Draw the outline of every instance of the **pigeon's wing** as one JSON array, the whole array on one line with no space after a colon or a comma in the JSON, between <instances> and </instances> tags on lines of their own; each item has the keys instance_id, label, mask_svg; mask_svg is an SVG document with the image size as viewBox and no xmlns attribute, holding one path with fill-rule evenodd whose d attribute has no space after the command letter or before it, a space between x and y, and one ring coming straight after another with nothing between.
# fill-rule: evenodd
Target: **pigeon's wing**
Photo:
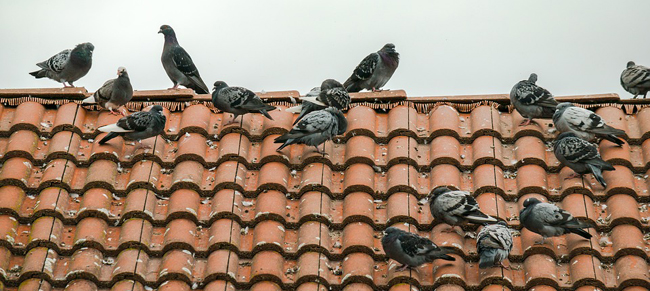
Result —
<instances>
[{"instance_id":1,"label":"pigeon's wing","mask_svg":"<svg viewBox=\"0 0 650 291\"><path fill-rule=\"evenodd\" d=\"M371 77L376 67L380 57L378 53L372 53L364 58L360 63L355 69L350 79L353 81L365 80Z\"/></svg>"},{"instance_id":2,"label":"pigeon's wing","mask_svg":"<svg viewBox=\"0 0 650 291\"><path fill-rule=\"evenodd\" d=\"M188 76L195 76L198 74L198 70L195 65L190 56L181 46L174 46L171 50L172 58L175 66L179 70L184 74Z\"/></svg>"},{"instance_id":3,"label":"pigeon's wing","mask_svg":"<svg viewBox=\"0 0 650 291\"><path fill-rule=\"evenodd\" d=\"M606 123L600 116L586 109L585 109L576 106L567 108L562 116L566 121L574 127L582 131L588 132L596 129L605 127Z\"/></svg>"},{"instance_id":4,"label":"pigeon's wing","mask_svg":"<svg viewBox=\"0 0 650 291\"><path fill-rule=\"evenodd\" d=\"M650 68L644 66L636 65L626 69L621 76L621 83L626 89L630 87L650 87Z\"/></svg>"},{"instance_id":5,"label":"pigeon's wing","mask_svg":"<svg viewBox=\"0 0 650 291\"><path fill-rule=\"evenodd\" d=\"M519 82L516 88L516 95L520 103L527 105L536 105L546 107L555 107L558 103L553 97L553 95L547 90L531 82L526 80Z\"/></svg>"},{"instance_id":6,"label":"pigeon's wing","mask_svg":"<svg viewBox=\"0 0 650 291\"><path fill-rule=\"evenodd\" d=\"M465 213L480 210L477 202L469 193L462 191L450 191L439 196L436 201L444 211L450 213L454 215L462 215Z\"/></svg>"},{"instance_id":7,"label":"pigeon's wing","mask_svg":"<svg viewBox=\"0 0 650 291\"><path fill-rule=\"evenodd\" d=\"M117 79L111 79L107 81L94 93L94 94L96 101L100 103L109 101L111 97L113 89L113 85L116 80Z\"/></svg>"},{"instance_id":8,"label":"pigeon's wing","mask_svg":"<svg viewBox=\"0 0 650 291\"><path fill-rule=\"evenodd\" d=\"M140 111L142 112L137 112L131 115L120 118L117 123L117 126L127 130L138 131L143 131L150 127L154 121L152 114L153 113L147 112Z\"/></svg>"},{"instance_id":9,"label":"pigeon's wing","mask_svg":"<svg viewBox=\"0 0 650 291\"><path fill-rule=\"evenodd\" d=\"M329 105L342 110L348 107L351 99L348 93L345 89L341 87L342 88L335 88L324 90L320 93L317 99L325 104Z\"/></svg>"},{"instance_id":10,"label":"pigeon's wing","mask_svg":"<svg viewBox=\"0 0 650 291\"><path fill-rule=\"evenodd\" d=\"M534 208L532 213L534 216L534 218L539 220L545 224L553 226L564 226L573 222L574 218L570 213L552 204L548 203L538 203Z\"/></svg>"},{"instance_id":11,"label":"pigeon's wing","mask_svg":"<svg viewBox=\"0 0 650 291\"><path fill-rule=\"evenodd\" d=\"M57 73L61 72L64 68L70 56L71 50L72 49L66 49L56 54L47 60L36 65L44 69L53 71Z\"/></svg>"},{"instance_id":12,"label":"pigeon's wing","mask_svg":"<svg viewBox=\"0 0 650 291\"><path fill-rule=\"evenodd\" d=\"M479 253L482 249L489 248L511 250L513 245L512 235L507 227L497 224L493 224L484 227L479 233L477 237L477 242Z\"/></svg>"},{"instance_id":13,"label":"pigeon's wing","mask_svg":"<svg viewBox=\"0 0 650 291\"><path fill-rule=\"evenodd\" d=\"M565 138L560 141L556 145L559 154L563 156L568 162L573 163L584 163L587 161L594 159L600 159L600 154L599 156L598 150L595 145L589 142L579 138Z\"/></svg>"},{"instance_id":14,"label":"pigeon's wing","mask_svg":"<svg viewBox=\"0 0 650 291\"><path fill-rule=\"evenodd\" d=\"M437 247L432 241L428 239L409 232L406 232L398 237L399 246L400 245L403 252L412 257L419 256L427 255L430 251L437 248Z\"/></svg>"},{"instance_id":15,"label":"pigeon's wing","mask_svg":"<svg viewBox=\"0 0 650 291\"><path fill-rule=\"evenodd\" d=\"M333 122L335 122L334 118L329 112L322 110L318 110L320 111L315 111L308 114L302 119L293 127L292 132L298 132L307 134L310 133L320 132L324 131L330 127Z\"/></svg>"}]
</instances>

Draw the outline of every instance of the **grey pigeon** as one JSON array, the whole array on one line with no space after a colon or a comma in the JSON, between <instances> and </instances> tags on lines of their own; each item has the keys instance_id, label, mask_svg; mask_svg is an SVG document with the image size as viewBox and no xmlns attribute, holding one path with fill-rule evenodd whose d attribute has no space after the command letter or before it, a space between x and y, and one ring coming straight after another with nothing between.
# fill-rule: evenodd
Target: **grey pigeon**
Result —
<instances>
[{"instance_id":1,"label":"grey pigeon","mask_svg":"<svg viewBox=\"0 0 650 291\"><path fill-rule=\"evenodd\" d=\"M343 134L347 129L347 121L344 115L339 109L333 107L329 107L325 109L312 112L308 114L287 133L275 139L274 143L283 143L276 151L280 151L285 147L292 144L305 144L309 146L314 146L318 152L323 153L319 151L318 146L328 140L331 140L334 136Z\"/></svg>"},{"instance_id":2,"label":"grey pigeon","mask_svg":"<svg viewBox=\"0 0 650 291\"><path fill-rule=\"evenodd\" d=\"M647 94L650 89L650 68L641 65L637 65L632 61L627 62L627 67L622 73L620 79L621 84L624 89L630 93L634 95L634 99L643 94L644 100Z\"/></svg>"},{"instance_id":3,"label":"grey pigeon","mask_svg":"<svg viewBox=\"0 0 650 291\"><path fill-rule=\"evenodd\" d=\"M389 43L383 46L379 51L372 53L363 59L359 65L355 69L350 77L345 81L344 86L348 92L358 92L364 89L375 91L380 89L389 81L399 64L399 54L395 49L395 44Z\"/></svg>"},{"instance_id":4,"label":"grey pigeon","mask_svg":"<svg viewBox=\"0 0 650 291\"><path fill-rule=\"evenodd\" d=\"M307 114L314 111L324 109L331 106L341 110L346 109L350 103L350 96L343 86L337 81L332 79L328 79L322 82L321 86L313 89L305 96L301 98L303 104L287 109L286 111L294 113L301 112L293 124L297 123ZM320 91L314 96L313 93L316 88Z\"/></svg>"},{"instance_id":5,"label":"grey pigeon","mask_svg":"<svg viewBox=\"0 0 650 291\"><path fill-rule=\"evenodd\" d=\"M270 120L274 119L266 112L276 109L276 107L271 105L265 104L254 92L242 87L229 87L224 81L218 81L214 83L214 90L212 94L212 101L215 107L224 112L228 112L233 114L233 120L227 124L233 123L238 115L243 115L247 113L261 113Z\"/></svg>"},{"instance_id":6,"label":"grey pigeon","mask_svg":"<svg viewBox=\"0 0 650 291\"><path fill-rule=\"evenodd\" d=\"M477 249L480 257L479 262L479 269L487 268L495 266L501 266L509 269L509 267L504 267L502 261L508 258L508 256L513 246L513 240L511 232L504 221L500 221L496 224L487 225L478 233L477 240Z\"/></svg>"},{"instance_id":7,"label":"grey pigeon","mask_svg":"<svg viewBox=\"0 0 650 291\"><path fill-rule=\"evenodd\" d=\"M163 108L159 105L155 105L148 111L137 112L119 119L117 123L103 126L98 128L99 131L104 132L110 132L98 143L103 145L108 141L118 136L122 136L126 140L141 140L156 136L163 133L166 121L166 117L162 113Z\"/></svg>"},{"instance_id":8,"label":"grey pigeon","mask_svg":"<svg viewBox=\"0 0 650 291\"><path fill-rule=\"evenodd\" d=\"M560 133L565 132L572 132L579 137L588 141L594 141L596 137L604 138L620 146L625 142L617 137L626 134L623 130L617 129L607 125L603 119L600 116L589 110L575 106L571 103L565 102L558 105L553 116L553 121L557 129Z\"/></svg>"},{"instance_id":9,"label":"grey pigeon","mask_svg":"<svg viewBox=\"0 0 650 291\"><path fill-rule=\"evenodd\" d=\"M133 95L133 89L127 72L124 67L119 67L117 71L118 77L107 81L91 96L82 101L83 104L98 104L103 107L108 109L114 114L118 113L117 109L130 101Z\"/></svg>"},{"instance_id":10,"label":"grey pigeon","mask_svg":"<svg viewBox=\"0 0 650 291\"><path fill-rule=\"evenodd\" d=\"M382 246L388 258L392 259L402 264L396 271L402 271L410 267L417 267L425 263L430 262L436 259L441 259L449 261L455 261L455 258L446 254L454 253L454 249L449 247L439 247L430 240L413 233L407 232L394 227L388 227L385 231L382 240Z\"/></svg>"},{"instance_id":11,"label":"grey pigeon","mask_svg":"<svg viewBox=\"0 0 650 291\"><path fill-rule=\"evenodd\" d=\"M94 50L94 46L90 42L77 45L73 50L66 49L53 56L47 60L37 64L42 69L29 73L38 79L46 77L58 82L63 83L64 87L74 87L73 83L86 75L92 66L92 54ZM69 86L65 84L69 82Z\"/></svg>"},{"instance_id":12,"label":"grey pigeon","mask_svg":"<svg viewBox=\"0 0 650 291\"><path fill-rule=\"evenodd\" d=\"M554 143L554 152L557 159L564 165L572 169L576 174L569 175L566 179L578 177L583 174L592 173L594 177L605 189L607 185L602 175L602 171L612 171L616 169L613 166L602 159L599 153L596 145L580 138L572 132L566 132L559 135Z\"/></svg>"},{"instance_id":13,"label":"grey pigeon","mask_svg":"<svg viewBox=\"0 0 650 291\"><path fill-rule=\"evenodd\" d=\"M542 245L547 237L553 237L562 235L566 233L575 233L589 240L593 236L582 228L591 228L592 226L586 223L578 221L568 212L552 204L542 202L535 198L527 198L523 204L524 208L520 212L520 221L523 226L531 231L542 235L543 239L541 242L535 242Z\"/></svg>"},{"instance_id":14,"label":"grey pigeon","mask_svg":"<svg viewBox=\"0 0 650 291\"><path fill-rule=\"evenodd\" d=\"M494 223L498 220L481 212L477 202L468 191L452 190L446 187L439 187L432 192L429 199L430 201L430 209L432 214L435 218L444 222L452 226L460 225L466 222L477 224Z\"/></svg>"},{"instance_id":15,"label":"grey pigeon","mask_svg":"<svg viewBox=\"0 0 650 291\"><path fill-rule=\"evenodd\" d=\"M529 125L532 121L533 118L552 118L558 103L549 91L537 85L536 86L537 76L535 73L531 73L528 80L523 80L514 85L510 93L510 98L511 102L517 110L526 119L519 125L522 126Z\"/></svg>"},{"instance_id":16,"label":"grey pigeon","mask_svg":"<svg viewBox=\"0 0 650 291\"><path fill-rule=\"evenodd\" d=\"M174 31L169 25L162 25L158 33L163 33L165 40L161 60L166 73L174 84L174 85L171 89L176 89L180 85L193 89L198 94L209 94L209 90L208 88L201 78L198 70L190 56L179 44Z\"/></svg>"}]
</instances>

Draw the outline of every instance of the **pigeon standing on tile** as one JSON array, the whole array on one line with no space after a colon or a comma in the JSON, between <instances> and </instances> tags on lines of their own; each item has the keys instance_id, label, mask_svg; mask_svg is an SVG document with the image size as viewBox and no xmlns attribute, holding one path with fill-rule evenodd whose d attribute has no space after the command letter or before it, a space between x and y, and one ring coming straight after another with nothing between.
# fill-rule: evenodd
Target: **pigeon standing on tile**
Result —
<instances>
[{"instance_id":1,"label":"pigeon standing on tile","mask_svg":"<svg viewBox=\"0 0 650 291\"><path fill-rule=\"evenodd\" d=\"M617 137L625 134L625 131L614 128L606 124L604 120L600 116L589 110L575 106L571 103L565 102L558 105L553 116L553 121L557 129L560 133L565 132L572 132L579 137L588 141L594 141L596 137L604 138L620 146L625 142Z\"/></svg>"},{"instance_id":2,"label":"pigeon standing on tile","mask_svg":"<svg viewBox=\"0 0 650 291\"><path fill-rule=\"evenodd\" d=\"M554 146L554 153L558 160L564 165L576 172L564 179L575 178L588 173L592 173L594 177L606 189L607 185L602 175L602 171L612 171L616 169L613 166L603 160L598 152L597 146L589 142L578 137L572 132L564 132L557 137Z\"/></svg>"},{"instance_id":3,"label":"pigeon standing on tile","mask_svg":"<svg viewBox=\"0 0 650 291\"><path fill-rule=\"evenodd\" d=\"M552 118L558 103L549 91L537 85L536 86L537 76L535 73L531 73L528 80L523 80L517 83L512 89L510 93L510 98L511 102L517 110L525 119L520 125L521 126L529 125L532 121L533 118Z\"/></svg>"},{"instance_id":4,"label":"pigeon standing on tile","mask_svg":"<svg viewBox=\"0 0 650 291\"><path fill-rule=\"evenodd\" d=\"M179 85L182 85L193 90L198 94L209 94L209 90L201 78L198 70L190 56L179 44L174 31L169 25L162 25L158 33L163 33L165 40L161 60L164 68L167 74L174 84L174 85L171 89L177 89Z\"/></svg>"},{"instance_id":5,"label":"pigeon standing on tile","mask_svg":"<svg viewBox=\"0 0 650 291\"><path fill-rule=\"evenodd\" d=\"M98 104L103 107L109 109L112 114L124 114L116 110L130 101L133 95L133 91L127 71L124 67L119 67L117 71L118 77L107 81L91 96L83 100L81 104Z\"/></svg>"},{"instance_id":6,"label":"pigeon standing on tile","mask_svg":"<svg viewBox=\"0 0 650 291\"><path fill-rule=\"evenodd\" d=\"M315 96L313 91L301 98L303 104L287 109L286 111L294 113L301 112L294 122L294 125L300 121L305 115L311 112L324 109L331 106L341 110L346 109L350 103L350 96L341 83L332 79L324 80L319 88L321 90Z\"/></svg>"},{"instance_id":7,"label":"pigeon standing on tile","mask_svg":"<svg viewBox=\"0 0 650 291\"><path fill-rule=\"evenodd\" d=\"M485 214L481 212L477 201L473 198L469 192L458 190L452 190L446 187L439 187L432 192L429 199L430 203L430 209L432 214L435 218L444 222L452 226L460 225L466 222L477 224L492 223L497 222L497 219Z\"/></svg>"},{"instance_id":8,"label":"pigeon standing on tile","mask_svg":"<svg viewBox=\"0 0 650 291\"><path fill-rule=\"evenodd\" d=\"M511 232L504 221L500 221L496 224L487 225L478 233L477 240L477 249L480 256L479 263L479 269L487 268L495 266L501 266L505 268L510 268L503 266L502 261L508 258L508 256L513 246L513 240Z\"/></svg>"},{"instance_id":9,"label":"pigeon standing on tile","mask_svg":"<svg viewBox=\"0 0 650 291\"><path fill-rule=\"evenodd\" d=\"M449 261L454 261L456 259L446 254L454 253L454 249L449 247L439 247L430 240L413 233L407 232L394 227L388 227L385 231L381 241L384 251L388 257L402 264L396 271L402 271L410 267L417 267L425 263L430 262L436 259L441 259Z\"/></svg>"},{"instance_id":10,"label":"pigeon standing on tile","mask_svg":"<svg viewBox=\"0 0 650 291\"><path fill-rule=\"evenodd\" d=\"M363 89L371 90L374 92L380 89L389 81L399 64L399 54L395 49L395 44L389 43L383 46L379 51L372 53L363 59L359 65L355 69L350 77L345 81L344 86L348 92L358 92Z\"/></svg>"},{"instance_id":11,"label":"pigeon standing on tile","mask_svg":"<svg viewBox=\"0 0 650 291\"><path fill-rule=\"evenodd\" d=\"M117 123L103 126L98 128L99 131L104 132L110 132L103 139L98 142L102 145L108 141L118 136L122 136L126 140L141 140L156 136L163 133L166 121L166 117L162 113L163 108L159 105L155 105L148 111L137 112L119 119Z\"/></svg>"},{"instance_id":12,"label":"pigeon standing on tile","mask_svg":"<svg viewBox=\"0 0 650 291\"><path fill-rule=\"evenodd\" d=\"M627 67L622 73L620 79L621 84L624 89L630 93L634 95L634 99L642 94L645 100L647 94L650 89L650 68L641 65L637 65L632 61L627 62Z\"/></svg>"},{"instance_id":13,"label":"pigeon standing on tile","mask_svg":"<svg viewBox=\"0 0 650 291\"><path fill-rule=\"evenodd\" d=\"M318 146L328 140L331 140L334 136L343 134L347 129L347 121L344 115L339 109L333 107L329 107L325 109L312 112L308 114L287 133L275 139L274 143L283 143L276 151L280 151L287 146L293 144L305 144L309 146L314 146L318 152L323 154L326 151L320 152Z\"/></svg>"},{"instance_id":14,"label":"pigeon standing on tile","mask_svg":"<svg viewBox=\"0 0 650 291\"><path fill-rule=\"evenodd\" d=\"M234 115L232 120L227 125L234 123L237 116L246 114L247 113L261 113L270 120L274 119L266 112L276 109L276 107L271 105L265 104L254 92L242 87L229 87L224 81L218 81L214 83L214 90L212 94L212 101L215 107L224 112L228 112Z\"/></svg>"},{"instance_id":15,"label":"pigeon standing on tile","mask_svg":"<svg viewBox=\"0 0 650 291\"><path fill-rule=\"evenodd\" d=\"M537 242L534 244L544 244L546 237L553 237L562 235L566 233L575 233L589 240L593 236L582 228L592 228L590 224L578 221L568 212L552 204L542 202L535 198L527 198L523 204L524 208L520 212L520 220L523 226L531 231L542 235L543 239L541 242Z\"/></svg>"},{"instance_id":16,"label":"pigeon standing on tile","mask_svg":"<svg viewBox=\"0 0 650 291\"><path fill-rule=\"evenodd\" d=\"M37 64L42 69L29 73L38 79L46 77L58 82L63 83L64 87L74 87L73 83L86 75L92 66L92 55L95 47L90 43L83 43L78 45L72 50L68 49L64 50L53 56L47 60ZM69 86L65 84L69 82Z\"/></svg>"}]
</instances>

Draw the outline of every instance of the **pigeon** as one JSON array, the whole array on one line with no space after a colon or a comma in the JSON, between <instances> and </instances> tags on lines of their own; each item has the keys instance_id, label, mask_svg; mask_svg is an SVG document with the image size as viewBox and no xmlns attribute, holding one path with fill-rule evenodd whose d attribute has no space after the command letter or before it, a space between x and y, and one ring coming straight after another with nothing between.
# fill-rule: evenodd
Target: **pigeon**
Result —
<instances>
[{"instance_id":1,"label":"pigeon","mask_svg":"<svg viewBox=\"0 0 650 291\"><path fill-rule=\"evenodd\" d=\"M558 105L553 116L553 121L557 129L560 133L565 132L572 132L579 137L588 141L594 141L596 137L601 137L615 143L620 147L624 144L623 140L616 137L625 135L625 131L614 128L606 124L604 120L600 116L589 110L575 106L571 103L565 102Z\"/></svg>"},{"instance_id":2,"label":"pigeon","mask_svg":"<svg viewBox=\"0 0 650 291\"><path fill-rule=\"evenodd\" d=\"M540 234L543 238L541 242L535 242L535 244L543 244L547 237L559 236L568 233L575 233L589 240L593 236L582 228L591 228L591 225L577 220L568 212L552 204L542 202L535 198L527 198L523 204L524 208L520 212L520 220L523 226L533 232Z\"/></svg>"},{"instance_id":3,"label":"pigeon","mask_svg":"<svg viewBox=\"0 0 650 291\"><path fill-rule=\"evenodd\" d=\"M358 92L364 89L371 90L374 92L380 89L389 81L399 64L399 54L395 49L395 45L391 43L387 43L378 51L370 54L362 60L360 64L355 69L350 77L345 81L344 86L348 92Z\"/></svg>"},{"instance_id":4,"label":"pigeon","mask_svg":"<svg viewBox=\"0 0 650 291\"><path fill-rule=\"evenodd\" d=\"M190 56L179 44L174 31L169 25L162 25L158 33L163 33L165 40L161 60L166 73L174 84L174 85L171 89L177 89L179 85L182 85L193 90L198 94L209 94L209 90L201 78L199 72Z\"/></svg>"},{"instance_id":5,"label":"pigeon","mask_svg":"<svg viewBox=\"0 0 650 291\"><path fill-rule=\"evenodd\" d=\"M637 98L639 95L643 94L643 98L645 99L647 94L650 89L650 68L641 65L637 65L632 61L627 62L627 67L622 73L620 79L621 84L624 89L630 93L634 95L633 99Z\"/></svg>"},{"instance_id":6,"label":"pigeon","mask_svg":"<svg viewBox=\"0 0 650 291\"><path fill-rule=\"evenodd\" d=\"M439 247L430 240L413 233L407 232L394 227L388 227L385 231L381 241L384 251L388 257L402 264L396 271L402 271L411 267L417 267L425 263L430 262L436 259L441 259L449 261L455 261L455 258L446 254L454 253L454 249L450 247Z\"/></svg>"},{"instance_id":7,"label":"pigeon","mask_svg":"<svg viewBox=\"0 0 650 291\"><path fill-rule=\"evenodd\" d=\"M527 80L523 80L517 83L512 89L510 93L510 98L511 102L517 110L525 119L520 125L521 126L529 125L532 121L533 118L552 118L558 103L553 97L551 93L545 89L536 85L537 77L536 73L532 73Z\"/></svg>"},{"instance_id":8,"label":"pigeon","mask_svg":"<svg viewBox=\"0 0 650 291\"><path fill-rule=\"evenodd\" d=\"M155 105L148 111L137 112L119 119L117 123L103 126L98 128L99 131L104 132L110 132L98 143L101 145L118 136L122 136L126 140L141 140L156 136L163 133L166 121L166 117L162 113L163 108L159 105Z\"/></svg>"},{"instance_id":9,"label":"pigeon","mask_svg":"<svg viewBox=\"0 0 650 291\"><path fill-rule=\"evenodd\" d=\"M297 123L307 114L314 111L324 109L330 106L342 110L348 107L350 103L350 96L343 86L337 81L332 79L328 79L323 81L320 87L313 88L306 96L301 98L303 104L287 109L286 111L294 113L300 113L296 120L294 121L293 126ZM319 91L314 97L315 89L318 88Z\"/></svg>"},{"instance_id":10,"label":"pigeon","mask_svg":"<svg viewBox=\"0 0 650 291\"><path fill-rule=\"evenodd\" d=\"M232 121L225 125L233 123L238 116L248 113L261 113L270 120L274 119L266 112L276 109L276 107L264 103L254 92L242 87L229 87L224 81L218 81L214 83L214 90L212 94L212 101L215 107L224 112L228 112L234 114Z\"/></svg>"},{"instance_id":11,"label":"pigeon","mask_svg":"<svg viewBox=\"0 0 650 291\"><path fill-rule=\"evenodd\" d=\"M276 150L280 151L287 146L293 144L304 144L316 147L316 151L324 155L326 151L320 152L317 146L328 140L331 140L334 136L343 134L347 129L347 121L344 115L339 109L333 107L329 107L325 109L314 111L308 114L287 133L275 139L274 142L283 144Z\"/></svg>"},{"instance_id":12,"label":"pigeon","mask_svg":"<svg viewBox=\"0 0 650 291\"><path fill-rule=\"evenodd\" d=\"M497 222L497 219L485 214L481 212L478 204L469 192L458 190L454 191L446 187L439 187L432 192L429 198L430 202L430 209L432 214L435 218L444 222L452 226L460 225L466 222L477 224L492 223ZM452 231L451 227L448 231Z\"/></svg>"},{"instance_id":13,"label":"pigeon","mask_svg":"<svg viewBox=\"0 0 650 291\"><path fill-rule=\"evenodd\" d=\"M103 107L109 109L112 114L117 114L116 108L117 109L130 101L133 95L133 89L127 72L124 67L119 67L117 71L118 77L107 81L91 96L83 100L81 104L93 104L97 103ZM118 113L123 115L123 113Z\"/></svg>"},{"instance_id":14,"label":"pigeon","mask_svg":"<svg viewBox=\"0 0 650 291\"><path fill-rule=\"evenodd\" d=\"M477 237L477 249L480 256L479 263L479 269L487 268L495 266L501 266L508 269L510 267L505 267L502 262L503 260L507 259L510 252L513 246L513 240L511 232L504 221L500 221L496 224L490 224L482 228Z\"/></svg>"},{"instance_id":15,"label":"pigeon","mask_svg":"<svg viewBox=\"0 0 650 291\"><path fill-rule=\"evenodd\" d=\"M588 173L592 173L597 181L606 189L607 185L602 175L602 171L612 171L616 169L613 166L602 159L599 153L596 145L580 138L572 132L564 132L558 136L554 144L554 152L556 157L563 165L567 166L577 173L564 178L566 179L575 178Z\"/></svg>"},{"instance_id":16,"label":"pigeon","mask_svg":"<svg viewBox=\"0 0 650 291\"><path fill-rule=\"evenodd\" d=\"M46 77L58 82L63 83L64 87L74 87L73 83L86 75L92 66L92 54L94 50L94 45L88 42L77 45L73 50L68 49L64 50L53 56L47 60L37 64L42 69L29 73L38 79Z\"/></svg>"}]
</instances>

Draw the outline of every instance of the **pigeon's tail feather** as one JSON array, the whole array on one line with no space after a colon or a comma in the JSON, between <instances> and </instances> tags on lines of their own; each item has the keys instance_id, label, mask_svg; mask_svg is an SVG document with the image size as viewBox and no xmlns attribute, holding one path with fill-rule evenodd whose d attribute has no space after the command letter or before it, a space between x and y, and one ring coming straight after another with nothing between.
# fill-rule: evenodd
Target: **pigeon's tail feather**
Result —
<instances>
[{"instance_id":1,"label":"pigeon's tail feather","mask_svg":"<svg viewBox=\"0 0 650 291\"><path fill-rule=\"evenodd\" d=\"M46 71L44 70L37 70L39 71L30 72L29 74L33 76L38 79L46 77Z\"/></svg>"},{"instance_id":2,"label":"pigeon's tail feather","mask_svg":"<svg viewBox=\"0 0 650 291\"><path fill-rule=\"evenodd\" d=\"M584 238L589 239L593 236L592 235L586 231L580 228L566 228L566 230L572 233L577 234Z\"/></svg>"},{"instance_id":3,"label":"pigeon's tail feather","mask_svg":"<svg viewBox=\"0 0 650 291\"><path fill-rule=\"evenodd\" d=\"M90 96L82 101L82 104L96 104L97 102L95 98L95 95L94 94Z\"/></svg>"},{"instance_id":4,"label":"pigeon's tail feather","mask_svg":"<svg viewBox=\"0 0 650 291\"><path fill-rule=\"evenodd\" d=\"M189 78L191 82L191 83L185 86L188 88L192 89L198 94L209 94L209 91L207 87L204 83L200 78L195 78L191 77Z\"/></svg>"},{"instance_id":5,"label":"pigeon's tail feather","mask_svg":"<svg viewBox=\"0 0 650 291\"><path fill-rule=\"evenodd\" d=\"M346 80L346 83L344 85L348 93L353 93L361 91L364 88L362 88L356 83L352 82L348 83Z\"/></svg>"},{"instance_id":6,"label":"pigeon's tail feather","mask_svg":"<svg viewBox=\"0 0 650 291\"><path fill-rule=\"evenodd\" d=\"M596 180L605 188L607 187L607 184L603 176L602 177L602 172L600 167L596 165L590 164L589 163L585 165L589 168L593 175Z\"/></svg>"},{"instance_id":7,"label":"pigeon's tail feather","mask_svg":"<svg viewBox=\"0 0 650 291\"><path fill-rule=\"evenodd\" d=\"M135 130L128 130L120 127L116 124L111 124L103 126L102 126L98 128L97 129L102 132L132 132Z\"/></svg>"},{"instance_id":8,"label":"pigeon's tail feather","mask_svg":"<svg viewBox=\"0 0 650 291\"><path fill-rule=\"evenodd\" d=\"M119 133L111 132L110 132L103 138L99 141L99 144L102 145L106 143L108 141L120 135Z\"/></svg>"},{"instance_id":9,"label":"pigeon's tail feather","mask_svg":"<svg viewBox=\"0 0 650 291\"><path fill-rule=\"evenodd\" d=\"M291 144L294 140L287 135L289 134L284 134L284 135L277 137L274 141L274 143L284 143L276 150L278 151L282 150L282 149Z\"/></svg>"},{"instance_id":10,"label":"pigeon's tail feather","mask_svg":"<svg viewBox=\"0 0 650 291\"><path fill-rule=\"evenodd\" d=\"M297 105L299 106L296 106L289 108L284 111L288 112L296 114L294 113L300 113L302 109L302 105Z\"/></svg>"},{"instance_id":11,"label":"pigeon's tail feather","mask_svg":"<svg viewBox=\"0 0 650 291\"><path fill-rule=\"evenodd\" d=\"M437 259L441 259L449 261L455 261L455 258L448 255L446 254L451 254L455 253L455 249L450 247L440 247L437 249L433 250L427 254L427 258L431 260Z\"/></svg>"},{"instance_id":12,"label":"pigeon's tail feather","mask_svg":"<svg viewBox=\"0 0 650 291\"><path fill-rule=\"evenodd\" d=\"M611 134L606 134L608 135L603 135L602 137L607 140L616 144L620 147L621 146L625 143L624 140L621 139L616 136L617 135Z\"/></svg>"},{"instance_id":13,"label":"pigeon's tail feather","mask_svg":"<svg viewBox=\"0 0 650 291\"><path fill-rule=\"evenodd\" d=\"M260 112L266 117L271 120L273 120L273 119L268 113L266 109L261 109Z\"/></svg>"},{"instance_id":14,"label":"pigeon's tail feather","mask_svg":"<svg viewBox=\"0 0 650 291\"><path fill-rule=\"evenodd\" d=\"M328 105L318 100L318 96L305 96L300 98L303 102L303 105L305 102L309 102L313 104L318 105L325 107L329 106Z\"/></svg>"},{"instance_id":15,"label":"pigeon's tail feather","mask_svg":"<svg viewBox=\"0 0 650 291\"><path fill-rule=\"evenodd\" d=\"M481 225L485 223L496 223L497 219L488 215L485 214L477 210L478 211L473 211L468 213L464 216L468 221L475 224L479 224Z\"/></svg>"}]
</instances>

